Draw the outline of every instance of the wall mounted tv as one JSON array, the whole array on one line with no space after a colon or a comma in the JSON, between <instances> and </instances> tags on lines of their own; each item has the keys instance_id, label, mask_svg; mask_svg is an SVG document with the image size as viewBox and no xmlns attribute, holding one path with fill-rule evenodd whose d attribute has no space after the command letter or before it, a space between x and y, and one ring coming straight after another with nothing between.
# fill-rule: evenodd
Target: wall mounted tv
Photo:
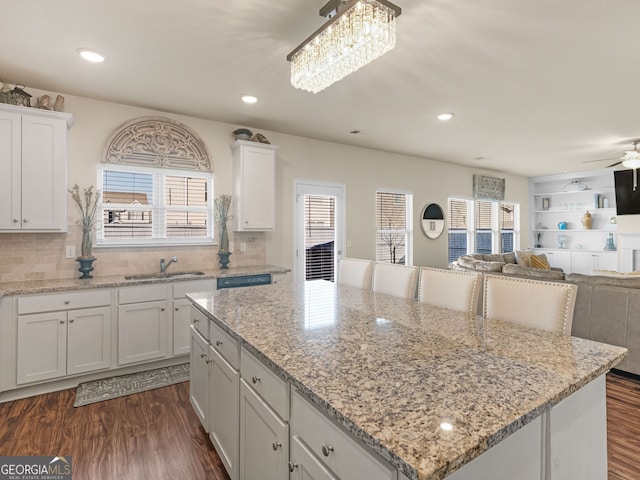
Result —
<instances>
[{"instance_id":1,"label":"wall mounted tv","mask_svg":"<svg viewBox=\"0 0 640 480\"><path fill-rule=\"evenodd\" d=\"M634 192L633 187L633 170L620 170L614 172L617 215L625 215L640 214L640 185ZM640 172L638 172L638 176L640 176Z\"/></svg>"}]
</instances>

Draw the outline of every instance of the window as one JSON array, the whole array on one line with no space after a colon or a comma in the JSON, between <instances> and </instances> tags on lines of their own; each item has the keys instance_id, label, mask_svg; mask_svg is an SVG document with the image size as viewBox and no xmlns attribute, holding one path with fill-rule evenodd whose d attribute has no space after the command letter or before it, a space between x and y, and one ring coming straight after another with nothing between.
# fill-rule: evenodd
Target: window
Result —
<instances>
[{"instance_id":1,"label":"window","mask_svg":"<svg viewBox=\"0 0 640 480\"><path fill-rule=\"evenodd\" d=\"M103 222L97 228L97 245L137 245L213 243L212 173L174 170L161 168L109 165L99 169L98 185L102 193L101 203L98 207Z\"/></svg>"},{"instance_id":2,"label":"window","mask_svg":"<svg viewBox=\"0 0 640 480\"><path fill-rule=\"evenodd\" d=\"M448 254L448 261L452 262L462 255L470 253L481 253L485 254L510 252L519 248L519 204L511 202L497 202L485 200L472 200L456 198L448 198L448 239L449 243Z\"/></svg>"},{"instance_id":3,"label":"window","mask_svg":"<svg viewBox=\"0 0 640 480\"><path fill-rule=\"evenodd\" d=\"M305 219L305 240L306 280L321 279L334 281L334 248L336 231L335 226L335 197L316 195L304 195Z\"/></svg>"},{"instance_id":4,"label":"window","mask_svg":"<svg viewBox=\"0 0 640 480\"><path fill-rule=\"evenodd\" d=\"M412 195L408 193L388 191L377 191L376 196L376 260L380 262L410 265L412 264Z\"/></svg>"}]
</instances>

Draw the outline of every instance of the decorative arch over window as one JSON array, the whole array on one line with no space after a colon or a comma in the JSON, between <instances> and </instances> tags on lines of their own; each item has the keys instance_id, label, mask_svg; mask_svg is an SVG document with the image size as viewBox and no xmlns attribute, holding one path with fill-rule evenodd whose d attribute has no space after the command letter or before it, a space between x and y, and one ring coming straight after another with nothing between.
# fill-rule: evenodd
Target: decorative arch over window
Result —
<instances>
[{"instance_id":1,"label":"decorative arch over window","mask_svg":"<svg viewBox=\"0 0 640 480\"><path fill-rule=\"evenodd\" d=\"M109 163L201 171L212 171L207 148L198 135L184 124L168 118L160 117L140 117L124 124L118 128L108 140L103 162Z\"/></svg>"}]
</instances>

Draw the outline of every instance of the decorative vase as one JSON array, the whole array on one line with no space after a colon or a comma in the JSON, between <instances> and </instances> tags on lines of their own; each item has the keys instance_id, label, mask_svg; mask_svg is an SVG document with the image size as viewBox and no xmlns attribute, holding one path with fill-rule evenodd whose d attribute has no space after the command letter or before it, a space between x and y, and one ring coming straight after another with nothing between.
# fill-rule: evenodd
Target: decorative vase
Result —
<instances>
[{"instance_id":1,"label":"decorative vase","mask_svg":"<svg viewBox=\"0 0 640 480\"><path fill-rule=\"evenodd\" d=\"M584 230L588 230L592 229L593 221L592 215L591 215L589 211L587 211L582 218L582 223Z\"/></svg>"},{"instance_id":2,"label":"decorative vase","mask_svg":"<svg viewBox=\"0 0 640 480\"><path fill-rule=\"evenodd\" d=\"M604 249L606 251L614 251L616 250L616 246L615 246L613 233L608 233Z\"/></svg>"},{"instance_id":3,"label":"decorative vase","mask_svg":"<svg viewBox=\"0 0 640 480\"><path fill-rule=\"evenodd\" d=\"M228 269L229 259L231 252L225 252L219 251L217 254L219 258L219 262L221 266L221 269Z\"/></svg>"},{"instance_id":4,"label":"decorative vase","mask_svg":"<svg viewBox=\"0 0 640 480\"><path fill-rule=\"evenodd\" d=\"M81 257L92 257L92 231L91 227L83 226L82 231L81 253Z\"/></svg>"},{"instance_id":5,"label":"decorative vase","mask_svg":"<svg viewBox=\"0 0 640 480\"><path fill-rule=\"evenodd\" d=\"M93 278L90 272L94 270L92 265L96 258L94 257L79 257L75 259L80 265L79 270L83 275L78 278L83 279L89 279Z\"/></svg>"},{"instance_id":6,"label":"decorative vase","mask_svg":"<svg viewBox=\"0 0 640 480\"><path fill-rule=\"evenodd\" d=\"M567 222L566 222L563 221L558 223L558 229L561 230L566 230L568 225Z\"/></svg>"},{"instance_id":7,"label":"decorative vase","mask_svg":"<svg viewBox=\"0 0 640 480\"><path fill-rule=\"evenodd\" d=\"M566 248L566 241L567 239L565 235L558 235L557 237L559 245L559 248L562 249Z\"/></svg>"}]
</instances>

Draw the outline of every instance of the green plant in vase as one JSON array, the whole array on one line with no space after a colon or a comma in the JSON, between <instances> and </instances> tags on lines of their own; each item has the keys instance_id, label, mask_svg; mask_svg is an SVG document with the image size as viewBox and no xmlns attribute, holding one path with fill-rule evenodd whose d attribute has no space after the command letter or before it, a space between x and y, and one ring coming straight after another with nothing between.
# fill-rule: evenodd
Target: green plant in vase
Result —
<instances>
[{"instance_id":1,"label":"green plant in vase","mask_svg":"<svg viewBox=\"0 0 640 480\"><path fill-rule=\"evenodd\" d=\"M218 250L219 261L222 269L227 269L231 253L229 250L229 239L227 225L229 220L232 218L229 212L231 204L232 198L231 194L221 194L215 198L214 202L216 222L219 230L219 252Z\"/></svg>"},{"instance_id":2,"label":"green plant in vase","mask_svg":"<svg viewBox=\"0 0 640 480\"><path fill-rule=\"evenodd\" d=\"M93 186L84 189L81 197L79 185L75 184L69 191L81 214L80 222L82 226L82 231L81 254L76 260L80 263L80 267L79 271L84 274L79 278L93 278L89 273L93 270L92 263L96 260L92 253L92 234L93 228L97 222L96 218L97 208L100 197L100 193L93 190Z\"/></svg>"}]
</instances>

